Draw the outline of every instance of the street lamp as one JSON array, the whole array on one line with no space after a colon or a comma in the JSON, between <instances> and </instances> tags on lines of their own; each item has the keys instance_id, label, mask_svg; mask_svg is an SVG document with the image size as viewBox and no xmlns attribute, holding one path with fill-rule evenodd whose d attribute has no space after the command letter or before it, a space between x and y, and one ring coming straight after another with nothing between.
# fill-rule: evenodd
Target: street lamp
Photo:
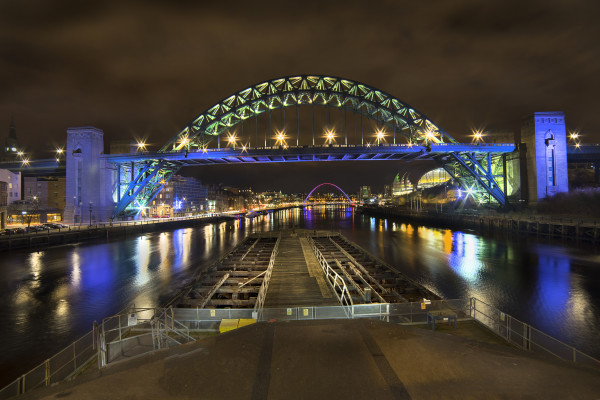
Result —
<instances>
[{"instance_id":1,"label":"street lamp","mask_svg":"<svg viewBox=\"0 0 600 400\"><path fill-rule=\"evenodd\" d=\"M479 141L483 142L483 132L480 130L474 130L473 133L473 141L475 142L479 142Z\"/></svg>"},{"instance_id":2,"label":"street lamp","mask_svg":"<svg viewBox=\"0 0 600 400\"><path fill-rule=\"evenodd\" d=\"M90 228L92 224L92 213L93 203L91 200L89 203L89 224Z\"/></svg>"},{"instance_id":3,"label":"street lamp","mask_svg":"<svg viewBox=\"0 0 600 400\"><path fill-rule=\"evenodd\" d=\"M283 131L276 131L276 137L275 135L276 142L276 146L280 145L285 146L286 144L285 139L286 141L285 131L281 130Z\"/></svg>"},{"instance_id":4,"label":"street lamp","mask_svg":"<svg viewBox=\"0 0 600 400\"><path fill-rule=\"evenodd\" d=\"M378 145L379 145L381 141L385 141L385 132L381 130L377 130L376 133L376 141Z\"/></svg>"},{"instance_id":5,"label":"street lamp","mask_svg":"<svg viewBox=\"0 0 600 400\"><path fill-rule=\"evenodd\" d=\"M235 151L235 144L237 140L237 136L236 138L235 134L230 134L228 137L228 141L231 146L232 144L232 147Z\"/></svg>"},{"instance_id":6,"label":"street lamp","mask_svg":"<svg viewBox=\"0 0 600 400\"><path fill-rule=\"evenodd\" d=\"M335 134L333 130L327 130L325 136L326 140L326 144L330 144L335 141Z\"/></svg>"},{"instance_id":7,"label":"street lamp","mask_svg":"<svg viewBox=\"0 0 600 400\"><path fill-rule=\"evenodd\" d=\"M137 143L138 151L141 152L145 151L146 145L144 141L138 141Z\"/></svg>"}]
</instances>

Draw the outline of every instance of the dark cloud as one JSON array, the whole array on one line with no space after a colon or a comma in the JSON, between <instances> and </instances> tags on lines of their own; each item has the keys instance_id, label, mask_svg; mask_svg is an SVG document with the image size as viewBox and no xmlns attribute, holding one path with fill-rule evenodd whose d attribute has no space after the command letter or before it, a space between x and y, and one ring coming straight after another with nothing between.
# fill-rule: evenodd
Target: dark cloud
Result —
<instances>
[{"instance_id":1,"label":"dark cloud","mask_svg":"<svg viewBox=\"0 0 600 400\"><path fill-rule=\"evenodd\" d=\"M72 0L32 1L3 0L0 5L0 139L6 135L10 115L15 115L20 139L29 149L43 156L46 145L40 138L63 143L67 126L94 125L104 130L107 140L145 136L158 147L209 106L248 85L276 77L301 73L329 74L367 83L383 90L416 107L459 140L474 126L501 125L517 127L521 118L534 111L564 110L570 128L583 130L584 140L600 142L600 123L594 116L600 105L600 61L598 17L600 6L592 1L485 1L465 0L417 2L379 1L278 2L120 1L84 2Z\"/></svg>"}]
</instances>

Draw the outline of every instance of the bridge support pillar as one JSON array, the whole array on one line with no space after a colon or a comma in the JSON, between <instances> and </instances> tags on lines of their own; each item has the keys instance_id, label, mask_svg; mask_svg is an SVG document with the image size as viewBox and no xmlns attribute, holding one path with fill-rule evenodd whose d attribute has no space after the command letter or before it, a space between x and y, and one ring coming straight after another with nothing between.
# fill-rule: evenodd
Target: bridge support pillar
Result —
<instances>
[{"instance_id":1,"label":"bridge support pillar","mask_svg":"<svg viewBox=\"0 0 600 400\"><path fill-rule=\"evenodd\" d=\"M111 214L115 204L112 200L113 172L100 156L104 152L103 131L94 127L76 127L67 129L66 168L66 204L64 212L64 221L70 223L76 223L89 224L107 221Z\"/></svg>"},{"instance_id":2,"label":"bridge support pillar","mask_svg":"<svg viewBox=\"0 0 600 400\"><path fill-rule=\"evenodd\" d=\"M522 187L527 200L530 204L534 204L545 198L561 192L568 192L567 143L564 112L537 112L523 120L521 132L521 140L526 146L527 151L526 158L527 180L527 187Z\"/></svg>"}]
</instances>

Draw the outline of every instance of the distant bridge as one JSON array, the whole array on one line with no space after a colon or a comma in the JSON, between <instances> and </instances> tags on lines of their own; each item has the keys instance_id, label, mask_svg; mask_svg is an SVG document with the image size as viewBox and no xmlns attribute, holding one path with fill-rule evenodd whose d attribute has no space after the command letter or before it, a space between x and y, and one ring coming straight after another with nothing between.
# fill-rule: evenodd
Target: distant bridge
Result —
<instances>
[{"instance_id":1,"label":"distant bridge","mask_svg":"<svg viewBox=\"0 0 600 400\"><path fill-rule=\"evenodd\" d=\"M307 205L306 204L313 193L314 192L321 187L325 185L331 186L335 188L341 193L345 196L349 203L353 203L353 202L350 198L341 188L334 184L325 182L318 185L313 188L307 196L303 202L303 205Z\"/></svg>"}]
</instances>

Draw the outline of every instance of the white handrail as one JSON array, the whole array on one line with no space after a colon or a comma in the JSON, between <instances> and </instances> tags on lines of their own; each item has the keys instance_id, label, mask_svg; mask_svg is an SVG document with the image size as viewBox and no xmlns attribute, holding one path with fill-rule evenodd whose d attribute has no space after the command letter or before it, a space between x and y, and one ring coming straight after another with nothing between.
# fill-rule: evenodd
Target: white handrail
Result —
<instances>
[{"instance_id":1,"label":"white handrail","mask_svg":"<svg viewBox=\"0 0 600 400\"><path fill-rule=\"evenodd\" d=\"M316 256L329 284L332 288L341 305L353 306L354 304L344 279L332 268L330 266L321 252L316 246L315 242L311 237L307 236L307 239L315 256ZM340 292L338 294L338 288Z\"/></svg>"},{"instance_id":2,"label":"white handrail","mask_svg":"<svg viewBox=\"0 0 600 400\"><path fill-rule=\"evenodd\" d=\"M277 239L270 258L269 264L265 273L265 276L261 285L257 299L255 305L253 314L258 318L259 312L263 310L264 302L270 281L271 275L278 249L281 238L281 233Z\"/></svg>"}]
</instances>

